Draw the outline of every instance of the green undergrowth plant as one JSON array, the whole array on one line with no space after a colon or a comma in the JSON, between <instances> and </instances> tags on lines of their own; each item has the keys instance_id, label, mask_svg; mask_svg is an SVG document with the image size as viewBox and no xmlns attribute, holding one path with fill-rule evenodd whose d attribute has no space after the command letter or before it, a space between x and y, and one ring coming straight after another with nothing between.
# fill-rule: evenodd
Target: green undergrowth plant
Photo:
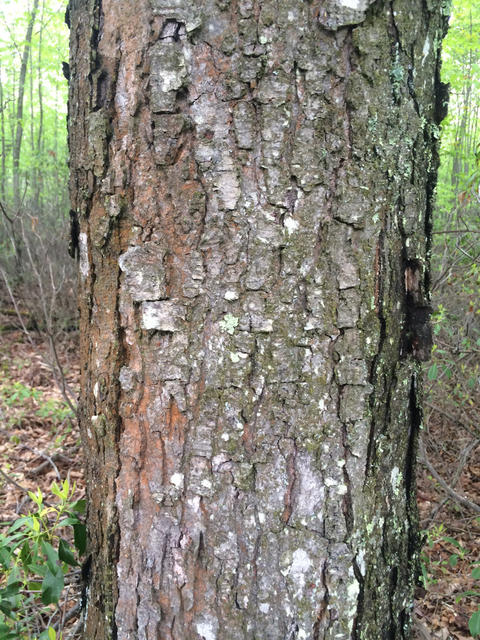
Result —
<instances>
[{"instance_id":1,"label":"green undergrowth plant","mask_svg":"<svg viewBox=\"0 0 480 640\"><path fill-rule=\"evenodd\" d=\"M72 607L72 599L78 598L78 592L81 557L85 553L86 539L86 528L82 518L85 508L85 501L74 499L75 487L67 479L59 485L54 482L50 489L55 498L54 503L46 502L40 489L28 493L34 507L28 514L20 517L12 523L2 523L0 535L0 564L2 571L0 582L0 640L61 640L62 628L67 613Z\"/></svg>"},{"instance_id":2,"label":"green undergrowth plant","mask_svg":"<svg viewBox=\"0 0 480 640\"><path fill-rule=\"evenodd\" d=\"M457 602L466 597L480 599L480 563L474 563L477 565L472 568L471 576L476 582L476 588L463 592L457 596L456 601ZM474 638L478 638L480 635L480 604L479 604L476 611L470 616L469 623L469 631Z\"/></svg>"},{"instance_id":3,"label":"green undergrowth plant","mask_svg":"<svg viewBox=\"0 0 480 640\"><path fill-rule=\"evenodd\" d=\"M478 638L480 634L480 562L476 560L470 560L472 552L466 548L455 538L447 535L443 524L439 524L424 532L425 545L420 557L421 581L425 590L427 590L438 582L437 575L447 575L460 561L467 562L470 566L472 579L476 582L473 588L458 594L455 599L456 603L465 598L474 598L478 603L476 611L470 616L468 624L469 630L473 638ZM436 544L441 544L451 551L447 557L436 560L432 559L432 552Z\"/></svg>"},{"instance_id":4,"label":"green undergrowth plant","mask_svg":"<svg viewBox=\"0 0 480 640\"><path fill-rule=\"evenodd\" d=\"M29 417L37 417L43 420L49 420L53 427L59 426L74 417L73 412L64 400L48 397L40 390L29 386L19 381L12 381L4 372L0 372L0 403L4 408L5 414L4 419L8 427L13 427L20 426L23 420Z\"/></svg>"}]
</instances>

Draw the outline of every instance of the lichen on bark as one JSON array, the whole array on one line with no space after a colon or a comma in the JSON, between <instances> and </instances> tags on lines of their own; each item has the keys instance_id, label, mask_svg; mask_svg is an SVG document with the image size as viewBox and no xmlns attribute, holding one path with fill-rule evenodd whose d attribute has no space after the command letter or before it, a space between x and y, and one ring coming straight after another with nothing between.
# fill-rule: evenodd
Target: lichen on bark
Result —
<instances>
[{"instance_id":1,"label":"lichen on bark","mask_svg":"<svg viewBox=\"0 0 480 640\"><path fill-rule=\"evenodd\" d=\"M296 0L140 0L71 0L70 129L72 209L80 214L80 284L82 380L81 425L89 488L89 542L92 559L85 633L87 640L290 640L407 639L418 548L414 476L417 433L421 422L419 360L428 352L428 239L436 164L436 98L440 43L446 25L439 1L332 0L325 3Z\"/></svg>"}]
</instances>

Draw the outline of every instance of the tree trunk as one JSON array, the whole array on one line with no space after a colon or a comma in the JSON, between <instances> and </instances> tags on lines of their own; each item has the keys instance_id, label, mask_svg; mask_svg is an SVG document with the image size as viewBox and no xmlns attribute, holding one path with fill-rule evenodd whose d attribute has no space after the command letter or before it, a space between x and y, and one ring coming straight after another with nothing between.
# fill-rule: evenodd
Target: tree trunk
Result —
<instances>
[{"instance_id":1,"label":"tree trunk","mask_svg":"<svg viewBox=\"0 0 480 640\"><path fill-rule=\"evenodd\" d=\"M14 206L16 215L20 214L21 199L20 186L20 160L23 131L23 107L26 79L27 68L29 59L33 32L39 0L34 0L32 9L29 17L21 61L17 99L16 104L15 137L12 150L13 166L13 178Z\"/></svg>"},{"instance_id":2,"label":"tree trunk","mask_svg":"<svg viewBox=\"0 0 480 640\"><path fill-rule=\"evenodd\" d=\"M428 240L437 163L439 50L446 24L445 3L439 0L261 0L71 0L70 150L72 207L80 219L79 251L82 377L81 426L87 466L91 566L88 580L85 637L89 640L182 640L407 639L419 545L415 499L415 459L421 418L421 363L429 354L429 305Z\"/></svg>"}]
</instances>

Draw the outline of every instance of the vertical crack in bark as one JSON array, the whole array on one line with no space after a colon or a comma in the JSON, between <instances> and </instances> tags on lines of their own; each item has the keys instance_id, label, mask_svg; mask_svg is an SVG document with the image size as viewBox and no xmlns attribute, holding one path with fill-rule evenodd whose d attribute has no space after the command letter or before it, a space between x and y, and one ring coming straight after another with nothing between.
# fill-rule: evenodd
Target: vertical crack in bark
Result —
<instances>
[{"instance_id":1,"label":"vertical crack in bark","mask_svg":"<svg viewBox=\"0 0 480 640\"><path fill-rule=\"evenodd\" d=\"M369 382L375 390L377 386L381 372L380 365L383 354L386 337L386 320L383 309L384 301L384 274L385 264L384 245L385 227L386 223L384 219L379 236L376 248L374 267L375 277L375 309L380 325L380 332L377 350L371 364L369 376ZM370 473L375 462L376 449L377 423L376 425L378 411L376 407L377 398L375 392L370 395L370 405L371 419L366 460L365 473L365 485L370 476Z\"/></svg>"},{"instance_id":2,"label":"vertical crack in bark","mask_svg":"<svg viewBox=\"0 0 480 640\"><path fill-rule=\"evenodd\" d=\"M325 560L322 566L321 574L321 578L322 584L324 591L324 596L321 601L320 606L317 613L317 617L312 630L312 640L321 640L320 635L323 626L328 613L329 594L327 582L327 560Z\"/></svg>"},{"instance_id":3,"label":"vertical crack in bark","mask_svg":"<svg viewBox=\"0 0 480 640\"><path fill-rule=\"evenodd\" d=\"M414 564L412 574L416 576L418 571L418 556L421 546L421 537L418 531L418 517L416 499L416 465L418 445L418 441L422 420L422 411L417 386L417 373L413 373L411 379L409 399L409 405L410 427L404 465L405 485L406 511L408 523L408 553L409 561Z\"/></svg>"},{"instance_id":4,"label":"vertical crack in bark","mask_svg":"<svg viewBox=\"0 0 480 640\"><path fill-rule=\"evenodd\" d=\"M343 82L344 90L344 101L345 117L344 121L345 131L345 137L347 144L347 159L351 162L353 153L353 136L351 111L347 96L347 87L352 71L352 56L353 50L352 33L353 29L349 27L344 45L342 49L344 66L345 68L345 77Z\"/></svg>"},{"instance_id":5,"label":"vertical crack in bark","mask_svg":"<svg viewBox=\"0 0 480 640\"><path fill-rule=\"evenodd\" d=\"M284 498L284 510L281 518L285 526L288 525L293 509L293 504L294 498L293 494L296 481L296 468L297 446L295 438L292 439L292 449L287 458L287 468L288 484Z\"/></svg>"}]
</instances>

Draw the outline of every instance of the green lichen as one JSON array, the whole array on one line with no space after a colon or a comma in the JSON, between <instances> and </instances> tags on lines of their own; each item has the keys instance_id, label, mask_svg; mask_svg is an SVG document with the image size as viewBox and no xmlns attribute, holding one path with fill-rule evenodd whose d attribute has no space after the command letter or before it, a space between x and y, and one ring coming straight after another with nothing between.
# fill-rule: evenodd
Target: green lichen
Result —
<instances>
[{"instance_id":1,"label":"green lichen","mask_svg":"<svg viewBox=\"0 0 480 640\"><path fill-rule=\"evenodd\" d=\"M228 312L220 322L220 326L223 331L228 333L233 336L235 329L239 323L239 319Z\"/></svg>"},{"instance_id":2,"label":"green lichen","mask_svg":"<svg viewBox=\"0 0 480 640\"><path fill-rule=\"evenodd\" d=\"M394 58L391 68L390 73L390 78L392 86L392 89L395 101L398 102L400 95L400 90L404 80L405 74L404 69L401 63L400 58L399 45L400 44L396 43Z\"/></svg>"}]
</instances>

